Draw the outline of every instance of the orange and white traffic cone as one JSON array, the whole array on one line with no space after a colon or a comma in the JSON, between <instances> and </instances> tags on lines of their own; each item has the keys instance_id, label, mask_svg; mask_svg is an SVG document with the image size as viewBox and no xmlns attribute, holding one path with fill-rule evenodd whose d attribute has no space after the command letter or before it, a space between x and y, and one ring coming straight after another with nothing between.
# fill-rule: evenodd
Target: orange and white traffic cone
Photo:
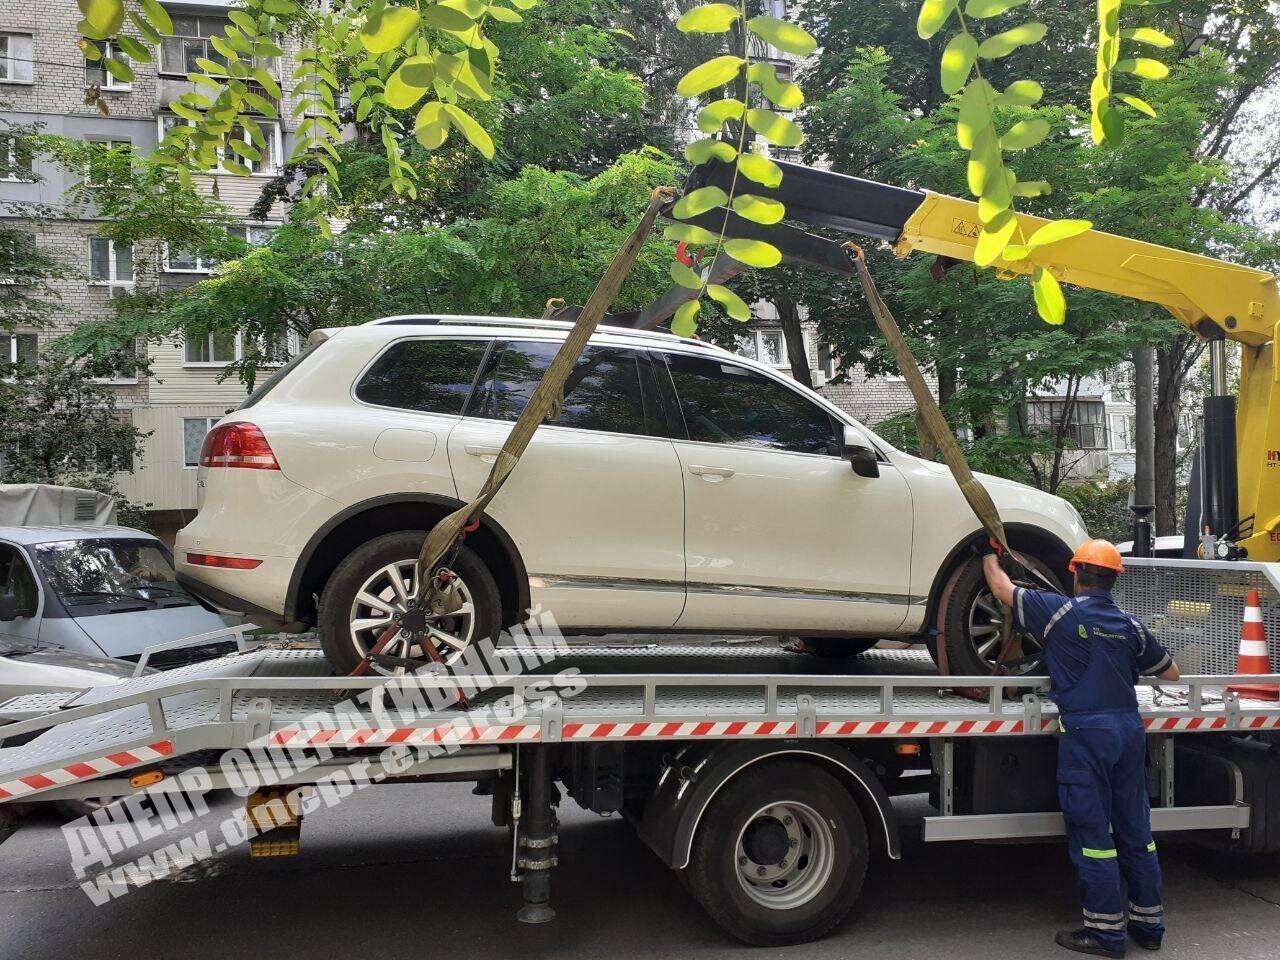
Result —
<instances>
[{"instance_id":1,"label":"orange and white traffic cone","mask_svg":"<svg viewBox=\"0 0 1280 960\"><path fill-rule=\"evenodd\" d=\"M1249 590L1246 596L1238 661L1237 674L1250 675L1274 673L1271 666L1263 623L1259 594L1257 590ZM1247 699L1280 701L1280 687L1273 685L1247 684L1229 686L1227 690Z\"/></svg>"}]
</instances>

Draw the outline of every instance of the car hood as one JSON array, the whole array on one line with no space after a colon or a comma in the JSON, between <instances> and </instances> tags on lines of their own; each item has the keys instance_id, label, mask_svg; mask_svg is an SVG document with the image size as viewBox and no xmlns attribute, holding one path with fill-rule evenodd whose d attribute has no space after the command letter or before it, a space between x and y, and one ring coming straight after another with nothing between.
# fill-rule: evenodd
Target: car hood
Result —
<instances>
[{"instance_id":1,"label":"car hood","mask_svg":"<svg viewBox=\"0 0 1280 960\"><path fill-rule=\"evenodd\" d=\"M99 678L98 683L110 682L132 676L135 669L134 664L112 658L83 654L68 650L49 648L18 650L0 658L0 662L11 659L20 662L25 666L45 671L52 675L60 671L92 674Z\"/></svg>"},{"instance_id":2,"label":"car hood","mask_svg":"<svg viewBox=\"0 0 1280 960\"><path fill-rule=\"evenodd\" d=\"M207 633L231 625L231 621L196 604L187 606L162 608L74 617L75 622L109 657L137 657L150 645Z\"/></svg>"}]
</instances>

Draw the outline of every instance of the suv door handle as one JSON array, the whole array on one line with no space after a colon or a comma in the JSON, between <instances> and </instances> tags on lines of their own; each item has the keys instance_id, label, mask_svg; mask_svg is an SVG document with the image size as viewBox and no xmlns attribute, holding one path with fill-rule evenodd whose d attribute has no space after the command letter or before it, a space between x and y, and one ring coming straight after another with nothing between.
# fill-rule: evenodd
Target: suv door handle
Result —
<instances>
[{"instance_id":1,"label":"suv door handle","mask_svg":"<svg viewBox=\"0 0 1280 960\"><path fill-rule=\"evenodd\" d=\"M691 465L689 468L690 473L702 477L709 482L715 483L720 482L733 476L735 472L732 468L702 465Z\"/></svg>"},{"instance_id":2,"label":"suv door handle","mask_svg":"<svg viewBox=\"0 0 1280 960\"><path fill-rule=\"evenodd\" d=\"M494 446L469 444L464 447L466 454L488 460L490 463L497 458L501 451L500 447Z\"/></svg>"}]
</instances>

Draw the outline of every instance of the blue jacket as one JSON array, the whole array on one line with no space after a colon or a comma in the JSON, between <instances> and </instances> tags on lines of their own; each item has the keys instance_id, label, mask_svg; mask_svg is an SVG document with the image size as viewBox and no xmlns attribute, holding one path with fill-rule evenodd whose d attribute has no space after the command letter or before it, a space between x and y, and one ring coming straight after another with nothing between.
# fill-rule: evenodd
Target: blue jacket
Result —
<instances>
[{"instance_id":1,"label":"blue jacket","mask_svg":"<svg viewBox=\"0 0 1280 960\"><path fill-rule=\"evenodd\" d=\"M1016 623L1043 641L1051 684L1050 696L1062 713L1137 712L1135 686L1139 675L1157 675L1169 667L1173 659L1146 626L1120 609L1105 590L1087 590L1073 598L1024 588L1015 588L1013 606Z\"/></svg>"}]
</instances>

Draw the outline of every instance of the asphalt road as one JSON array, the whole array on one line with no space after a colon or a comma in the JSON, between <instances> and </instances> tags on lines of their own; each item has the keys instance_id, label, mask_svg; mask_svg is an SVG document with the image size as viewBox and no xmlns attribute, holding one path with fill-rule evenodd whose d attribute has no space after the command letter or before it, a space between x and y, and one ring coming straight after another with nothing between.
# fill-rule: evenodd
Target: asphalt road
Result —
<instances>
[{"instance_id":1,"label":"asphalt road","mask_svg":"<svg viewBox=\"0 0 1280 960\"><path fill-rule=\"evenodd\" d=\"M567 802L561 807L561 865L553 877L557 920L534 928L514 921L520 891L505 878L509 857L505 832L489 825L487 800L471 796L469 784L373 787L357 800L311 815L305 823L301 857L253 862L242 847L96 908L76 884L59 821L47 813L31 819L0 850L0 958L75 960L79 958L228 958L270 956L304 958L571 958L625 960L643 956L717 958L769 955L733 942L709 921L676 880L619 819L588 815ZM894 960L994 960L1068 956L1051 942L1052 931L1076 920L1073 883L1062 844L922 845L908 825L904 860L873 862L861 899L849 921L828 940L783 951L792 957ZM1163 843L1170 933L1163 956L1213 960L1275 958L1280 950L1280 862L1262 865L1220 860L1194 847ZM203 821L213 825L233 809L228 798ZM918 817L922 807L908 799L903 813Z\"/></svg>"}]
</instances>

